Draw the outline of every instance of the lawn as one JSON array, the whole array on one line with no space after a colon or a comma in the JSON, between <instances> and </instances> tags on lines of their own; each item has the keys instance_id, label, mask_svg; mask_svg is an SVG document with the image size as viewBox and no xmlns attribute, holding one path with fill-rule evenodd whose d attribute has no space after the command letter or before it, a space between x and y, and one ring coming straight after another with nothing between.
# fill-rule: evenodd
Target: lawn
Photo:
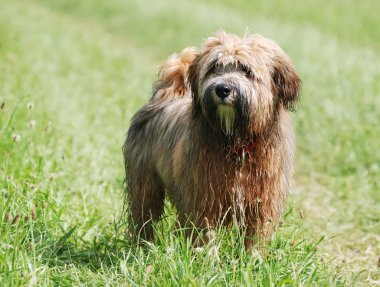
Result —
<instances>
[{"instance_id":1,"label":"lawn","mask_svg":"<svg viewBox=\"0 0 380 287\"><path fill-rule=\"evenodd\" d=\"M0 286L380 286L380 34L378 14L380 2L373 0L359 2L351 0L319 1L209 1L65 0L0 1ZM201 249L194 248L175 227L175 213L168 203L164 220L156 226L156 240L142 248L131 245L123 212L124 171L121 147L132 116L150 97L151 87L159 67L168 55L187 46L199 46L204 39L220 28L242 35L246 28L276 40L291 57L303 81L300 105L292 116L297 136L297 154L294 178L284 220L270 244L266 256L245 253L238 241L237 230L218 229L215 241Z\"/></svg>"}]
</instances>

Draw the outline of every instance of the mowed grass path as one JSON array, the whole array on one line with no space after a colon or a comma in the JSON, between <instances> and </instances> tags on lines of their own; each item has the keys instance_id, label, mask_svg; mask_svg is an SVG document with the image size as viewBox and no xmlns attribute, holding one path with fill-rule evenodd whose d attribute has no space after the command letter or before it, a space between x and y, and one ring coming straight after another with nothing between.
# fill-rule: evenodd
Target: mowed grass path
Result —
<instances>
[{"instance_id":1,"label":"mowed grass path","mask_svg":"<svg viewBox=\"0 0 380 287\"><path fill-rule=\"evenodd\" d=\"M380 286L379 260L380 254L380 70L380 31L377 26L380 3L373 1L358 3L354 1L293 1L284 5L268 1L263 4L221 1L182 1L174 4L169 1L88 1L61 0L2 1L0 11L0 286L56 285L61 286L125 285L129 286ZM164 222L158 225L156 242L144 248L132 247L125 233L125 222L120 219L123 206L123 165L121 147L130 119L139 107L148 100L158 67L168 55L187 46L199 46L202 40L220 28L242 35L247 25L253 31L275 39L292 58L303 80L302 101L293 118L297 134L297 152L296 169L285 219L269 247L268 257L263 258L246 254L236 241L236 231L218 230L217 240L200 251L193 248L181 235L175 233L175 216L169 207Z\"/></svg>"}]
</instances>

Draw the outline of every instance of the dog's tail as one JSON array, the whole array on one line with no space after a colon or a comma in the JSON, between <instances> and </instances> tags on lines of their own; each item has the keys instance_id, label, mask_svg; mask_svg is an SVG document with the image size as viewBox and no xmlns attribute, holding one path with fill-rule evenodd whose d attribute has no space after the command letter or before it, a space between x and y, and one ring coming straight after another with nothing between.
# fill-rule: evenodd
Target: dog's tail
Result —
<instances>
[{"instance_id":1,"label":"dog's tail","mask_svg":"<svg viewBox=\"0 0 380 287\"><path fill-rule=\"evenodd\" d=\"M177 98L181 98L189 94L190 88L187 78L187 72L189 67L196 56L197 52L195 48L191 47L189 48L185 48L179 55L175 54L169 57L167 61L163 64L158 75L158 78L153 87L153 93L152 100L168 100Z\"/></svg>"}]
</instances>

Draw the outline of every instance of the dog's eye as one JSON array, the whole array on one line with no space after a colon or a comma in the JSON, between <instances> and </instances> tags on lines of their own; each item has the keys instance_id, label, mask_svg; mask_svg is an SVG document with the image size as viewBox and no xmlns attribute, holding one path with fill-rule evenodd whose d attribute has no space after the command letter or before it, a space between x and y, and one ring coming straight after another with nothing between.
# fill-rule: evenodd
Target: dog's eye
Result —
<instances>
[{"instance_id":1,"label":"dog's eye","mask_svg":"<svg viewBox=\"0 0 380 287\"><path fill-rule=\"evenodd\" d=\"M244 66L243 65L242 70L245 74L246 77L250 79L253 79L254 78L254 74L252 72L248 67Z\"/></svg>"},{"instance_id":2,"label":"dog's eye","mask_svg":"<svg viewBox=\"0 0 380 287\"><path fill-rule=\"evenodd\" d=\"M215 73L219 67L215 62L214 64L210 65L210 66L206 74L207 75Z\"/></svg>"}]
</instances>

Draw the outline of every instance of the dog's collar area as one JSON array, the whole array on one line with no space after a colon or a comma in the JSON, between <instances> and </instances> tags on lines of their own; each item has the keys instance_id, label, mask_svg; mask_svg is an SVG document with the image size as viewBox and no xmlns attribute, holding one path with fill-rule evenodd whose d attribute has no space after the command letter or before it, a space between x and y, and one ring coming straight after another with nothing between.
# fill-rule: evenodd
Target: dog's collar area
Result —
<instances>
[{"instance_id":1,"label":"dog's collar area","mask_svg":"<svg viewBox=\"0 0 380 287\"><path fill-rule=\"evenodd\" d=\"M256 143L252 141L253 142L245 143L238 143L234 145L226 145L225 149L226 155L236 157L241 164L245 164L244 163L247 159L251 159L253 156L254 151L256 146Z\"/></svg>"}]
</instances>

